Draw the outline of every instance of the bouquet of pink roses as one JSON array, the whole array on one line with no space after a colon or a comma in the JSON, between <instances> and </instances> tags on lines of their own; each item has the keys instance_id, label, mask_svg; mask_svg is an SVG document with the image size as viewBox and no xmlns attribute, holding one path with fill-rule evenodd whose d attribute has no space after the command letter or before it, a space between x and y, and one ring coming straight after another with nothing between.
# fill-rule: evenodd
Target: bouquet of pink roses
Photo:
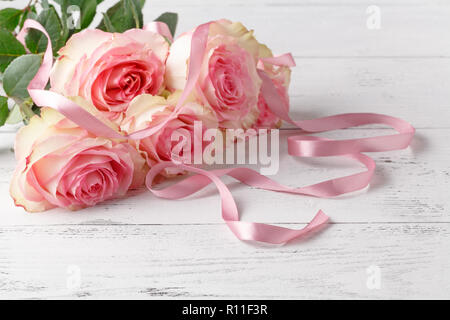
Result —
<instances>
[{"instance_id":1,"label":"bouquet of pink roses","mask_svg":"<svg viewBox=\"0 0 450 320\"><path fill-rule=\"evenodd\" d=\"M231 194L219 178L226 174L249 185L269 190L322 197L330 197L364 188L368 184L374 169L373 161L360 151L379 151L407 147L412 137L414 129L399 119L375 114L350 114L305 121L295 121L290 118L288 91L291 67L295 65L291 55L274 56L268 47L258 42L252 33L240 23L222 20L206 23L173 39L177 15L165 14L154 22L143 26L140 1L122 0L105 14L99 28L76 32L62 28L56 39L52 34L54 27L49 21L57 13L49 4L37 15L33 7L22 12L12 31L19 29L15 46L21 50L36 52L8 62L3 79L4 91L16 102L27 123L17 134L15 151L18 164L12 179L10 191L16 205L32 212L61 207L76 210L110 199L124 196L128 190L145 185L158 196L172 199L185 197L213 182L222 196L222 215L231 229L240 239L280 243L288 241L325 222L328 218L321 210L305 229L295 230L262 224L241 222ZM237 168L209 171L191 165L196 152L216 149L223 132L229 129L271 129L280 127L282 119L308 132L326 131L375 122L389 124L399 131L399 135L340 141L332 141L305 135L289 137L289 154L296 156L348 155L368 167L366 172L327 181L303 188L287 188L248 168ZM153 190L155 178L166 178L189 171L198 173L164 190ZM81 25L87 27L93 14L81 11ZM207 129L216 129L214 138L205 144L203 137ZM70 1L59 1L64 12ZM27 19L30 13L37 21ZM21 87L20 95L14 93ZM40 114L32 116L34 110Z\"/></svg>"}]
</instances>

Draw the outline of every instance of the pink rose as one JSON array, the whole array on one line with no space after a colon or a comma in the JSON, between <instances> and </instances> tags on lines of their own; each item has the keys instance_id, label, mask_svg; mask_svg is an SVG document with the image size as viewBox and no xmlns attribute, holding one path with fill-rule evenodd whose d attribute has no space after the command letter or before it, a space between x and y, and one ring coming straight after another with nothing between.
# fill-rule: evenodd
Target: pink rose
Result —
<instances>
[{"instance_id":1,"label":"pink rose","mask_svg":"<svg viewBox=\"0 0 450 320\"><path fill-rule=\"evenodd\" d=\"M132 29L122 33L109 33L98 30L86 30L76 34L69 39L66 45L59 52L60 56L55 64L50 80L52 90L67 96L81 96L89 101L110 119L121 119L131 100L138 95L147 93L154 95L160 94L164 89L165 64L169 48L167 41L160 35L152 32L138 29Z\"/></svg>"},{"instance_id":2,"label":"pink rose","mask_svg":"<svg viewBox=\"0 0 450 320\"><path fill-rule=\"evenodd\" d=\"M143 184L146 171L145 160L127 143L96 137L73 123L51 108L43 108L40 116L34 116L28 125L20 130L16 137L15 152L18 164L13 176L10 187L10 192L17 206L21 206L27 211L32 212L41 211L57 207L62 207L74 210L94 205L105 200L125 195L128 189L137 187Z\"/></svg>"},{"instance_id":3,"label":"pink rose","mask_svg":"<svg viewBox=\"0 0 450 320\"><path fill-rule=\"evenodd\" d=\"M182 112L175 118L169 121L163 128L152 135L141 140L131 142L137 149L145 154L149 165L153 165L162 161L177 161L182 162L188 159L193 163L194 159L194 139L198 138L201 144L201 151L204 147L202 137L205 130L209 128L217 128L217 121L210 109L206 108L195 102L189 101L184 106ZM165 120L172 114L177 101L181 92L176 92L166 99L160 96L142 95L134 99L127 110L126 116L121 125L121 130L125 132L130 133L159 124ZM195 132L193 124L201 125L201 131ZM165 172L169 175L177 174L182 172L172 170L171 172Z\"/></svg>"},{"instance_id":4,"label":"pink rose","mask_svg":"<svg viewBox=\"0 0 450 320\"><path fill-rule=\"evenodd\" d=\"M198 84L199 89L196 93L197 99L203 104L211 107L217 117L222 128L247 128L252 126L258 117L259 112L257 106L261 83L257 70L257 63L261 46L247 29L241 23L233 23L227 20L220 20L211 24L206 52ZM166 81L168 88L174 90L183 89L186 82L187 64L189 57L192 32L181 35L172 45L166 66Z\"/></svg>"}]
</instances>

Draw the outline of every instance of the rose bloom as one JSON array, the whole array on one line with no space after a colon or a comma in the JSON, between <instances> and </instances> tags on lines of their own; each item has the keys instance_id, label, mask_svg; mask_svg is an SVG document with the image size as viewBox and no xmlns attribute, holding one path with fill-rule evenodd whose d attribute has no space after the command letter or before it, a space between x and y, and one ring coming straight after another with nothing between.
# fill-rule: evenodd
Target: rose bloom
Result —
<instances>
[{"instance_id":1,"label":"rose bloom","mask_svg":"<svg viewBox=\"0 0 450 320\"><path fill-rule=\"evenodd\" d=\"M62 207L75 210L94 205L105 200L122 196L131 188L136 188L143 184L147 168L144 159L126 142L122 142L96 137L64 117L52 108L42 108L40 117L35 115L28 125L22 128L16 136L15 153L18 163L10 185L10 193L14 200L15 204L30 212L44 211L56 207Z\"/></svg>"},{"instance_id":2,"label":"rose bloom","mask_svg":"<svg viewBox=\"0 0 450 320\"><path fill-rule=\"evenodd\" d=\"M160 94L164 89L165 64L168 54L169 46L164 37L154 32L137 29L132 29L122 33L110 33L97 30L85 30L72 36L67 43L59 52L60 56L56 62L50 78L51 89L66 96L79 96L88 100L109 119L120 121L131 100L138 95L147 93L154 95Z\"/></svg>"},{"instance_id":3,"label":"rose bloom","mask_svg":"<svg viewBox=\"0 0 450 320\"><path fill-rule=\"evenodd\" d=\"M206 108L194 101L186 101L180 114L176 117L168 121L164 127L153 134L143 139L135 141L130 141L139 151L144 153L150 166L163 161L177 161L179 162L194 161L194 139L198 139L201 144L201 151L205 146L203 139L203 133L210 128L217 128L218 124L215 116L209 108ZM179 91L172 94L166 99L160 96L144 95L135 98L130 105L126 113L126 116L121 125L121 130L128 133L132 133L144 129L158 125L167 119L173 112L176 104L180 95ZM166 176L176 175L183 172L175 168L168 168L165 173ZM201 126L201 130L195 131L194 126L195 122Z\"/></svg>"},{"instance_id":4,"label":"rose bloom","mask_svg":"<svg viewBox=\"0 0 450 320\"><path fill-rule=\"evenodd\" d=\"M257 119L259 113L257 105L261 84L257 71L257 64L261 45L257 42L252 33L239 23L233 23L227 20L220 20L211 24L207 45L198 85L199 89L196 93L197 97L202 104L210 106L216 114L222 128L247 128L252 126ZM166 65L166 83L169 89L183 89L186 83L187 67L190 51L192 32L182 35L173 42Z\"/></svg>"}]
</instances>

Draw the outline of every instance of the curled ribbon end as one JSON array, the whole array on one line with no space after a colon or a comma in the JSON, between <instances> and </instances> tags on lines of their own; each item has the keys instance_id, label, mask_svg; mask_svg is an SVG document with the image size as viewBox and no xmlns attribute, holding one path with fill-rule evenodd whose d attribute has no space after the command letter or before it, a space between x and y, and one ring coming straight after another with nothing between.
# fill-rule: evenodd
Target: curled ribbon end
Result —
<instances>
[{"instance_id":1,"label":"curled ribbon end","mask_svg":"<svg viewBox=\"0 0 450 320\"><path fill-rule=\"evenodd\" d=\"M312 229L320 226L328 222L330 218L329 217L329 216L325 214L322 210L319 210L315 217L313 219L307 227L310 229Z\"/></svg>"}]
</instances>

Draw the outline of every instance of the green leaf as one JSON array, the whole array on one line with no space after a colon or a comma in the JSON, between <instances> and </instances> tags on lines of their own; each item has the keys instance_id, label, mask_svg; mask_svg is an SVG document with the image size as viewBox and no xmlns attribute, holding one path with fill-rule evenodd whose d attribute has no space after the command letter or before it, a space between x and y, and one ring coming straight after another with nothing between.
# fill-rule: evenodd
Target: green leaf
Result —
<instances>
[{"instance_id":1,"label":"green leaf","mask_svg":"<svg viewBox=\"0 0 450 320\"><path fill-rule=\"evenodd\" d=\"M176 30L176 29L178 21L178 15L177 13L168 12L164 13L156 19L154 20L157 21L163 22L167 24L171 33L174 38Z\"/></svg>"},{"instance_id":2,"label":"green leaf","mask_svg":"<svg viewBox=\"0 0 450 320\"><path fill-rule=\"evenodd\" d=\"M67 14L68 8L67 10L68 4L68 0L58 0L55 2L60 2L61 11L62 31L62 36L61 36L60 45L62 46L65 44L61 42L65 42L65 40L69 38L70 32L68 25L69 23Z\"/></svg>"},{"instance_id":3,"label":"green leaf","mask_svg":"<svg viewBox=\"0 0 450 320\"><path fill-rule=\"evenodd\" d=\"M143 24L142 8L140 7L141 3L140 1L134 2L136 1L130 0L128 0L126 1L131 11L132 15L135 25L136 28L141 28ZM141 17L139 17L139 12L141 15Z\"/></svg>"},{"instance_id":4,"label":"green leaf","mask_svg":"<svg viewBox=\"0 0 450 320\"><path fill-rule=\"evenodd\" d=\"M16 28L19 23L20 18L22 13L22 10L11 8L6 8L2 10L0 10L0 28L3 28L12 31Z\"/></svg>"},{"instance_id":5,"label":"green leaf","mask_svg":"<svg viewBox=\"0 0 450 320\"><path fill-rule=\"evenodd\" d=\"M22 55L27 54L22 44L9 32L5 30L0 30L0 72L4 72L7 66L16 58Z\"/></svg>"},{"instance_id":6,"label":"green leaf","mask_svg":"<svg viewBox=\"0 0 450 320\"><path fill-rule=\"evenodd\" d=\"M36 10L35 6L32 6L30 7L24 11L22 13L20 17L19 26L20 30L23 27L24 23L27 19L32 19L36 20L37 17Z\"/></svg>"},{"instance_id":7,"label":"green leaf","mask_svg":"<svg viewBox=\"0 0 450 320\"><path fill-rule=\"evenodd\" d=\"M7 124L16 124L22 121L23 119L20 109L19 105L15 104L12 109L9 113L9 115L5 122Z\"/></svg>"},{"instance_id":8,"label":"green leaf","mask_svg":"<svg viewBox=\"0 0 450 320\"><path fill-rule=\"evenodd\" d=\"M42 59L42 55L32 54L28 54L20 57L14 60L7 68L4 73L3 82L3 87L5 92L8 96L21 99L25 99L29 97L27 89L28 84L33 78L37 72L41 64Z\"/></svg>"},{"instance_id":9,"label":"green leaf","mask_svg":"<svg viewBox=\"0 0 450 320\"><path fill-rule=\"evenodd\" d=\"M83 29L87 28L93 20L95 16L98 2L97 0L55 0L61 7L62 13L66 15L71 12L67 12L67 8L71 6L75 6L79 7L80 11L80 28Z\"/></svg>"},{"instance_id":10,"label":"green leaf","mask_svg":"<svg viewBox=\"0 0 450 320\"><path fill-rule=\"evenodd\" d=\"M50 6L49 8L41 11L36 20L45 28L50 37L52 42L53 51L55 54L64 43L65 39L62 41L63 30L61 22L58 16L54 7ZM44 52L47 46L47 39L43 33L39 31L35 30L30 30L26 39L26 43L29 50L33 53L37 53Z\"/></svg>"},{"instance_id":11,"label":"green leaf","mask_svg":"<svg viewBox=\"0 0 450 320\"><path fill-rule=\"evenodd\" d=\"M105 31L110 32L115 32L115 30L109 18L106 13L103 13L103 22L105 27Z\"/></svg>"},{"instance_id":12,"label":"green leaf","mask_svg":"<svg viewBox=\"0 0 450 320\"><path fill-rule=\"evenodd\" d=\"M0 96L0 126L3 126L5 123L9 114L8 102L8 98L6 97Z\"/></svg>"},{"instance_id":13,"label":"green leaf","mask_svg":"<svg viewBox=\"0 0 450 320\"><path fill-rule=\"evenodd\" d=\"M80 19L81 19L80 23L81 29L85 29L86 28L90 25L94 18L96 13L97 5L97 0L84 0L81 7L81 15Z\"/></svg>"},{"instance_id":14,"label":"green leaf","mask_svg":"<svg viewBox=\"0 0 450 320\"><path fill-rule=\"evenodd\" d=\"M106 15L109 19L113 28L117 32L123 32L130 29L135 28L142 28L143 24L143 20L141 0L121 0L113 6L107 10ZM98 28L102 30L107 31L106 22L104 17Z\"/></svg>"},{"instance_id":15,"label":"green leaf","mask_svg":"<svg viewBox=\"0 0 450 320\"><path fill-rule=\"evenodd\" d=\"M48 0L41 0L40 3L41 1L41 5L43 9L48 9L50 6L48 2Z\"/></svg>"}]
</instances>

